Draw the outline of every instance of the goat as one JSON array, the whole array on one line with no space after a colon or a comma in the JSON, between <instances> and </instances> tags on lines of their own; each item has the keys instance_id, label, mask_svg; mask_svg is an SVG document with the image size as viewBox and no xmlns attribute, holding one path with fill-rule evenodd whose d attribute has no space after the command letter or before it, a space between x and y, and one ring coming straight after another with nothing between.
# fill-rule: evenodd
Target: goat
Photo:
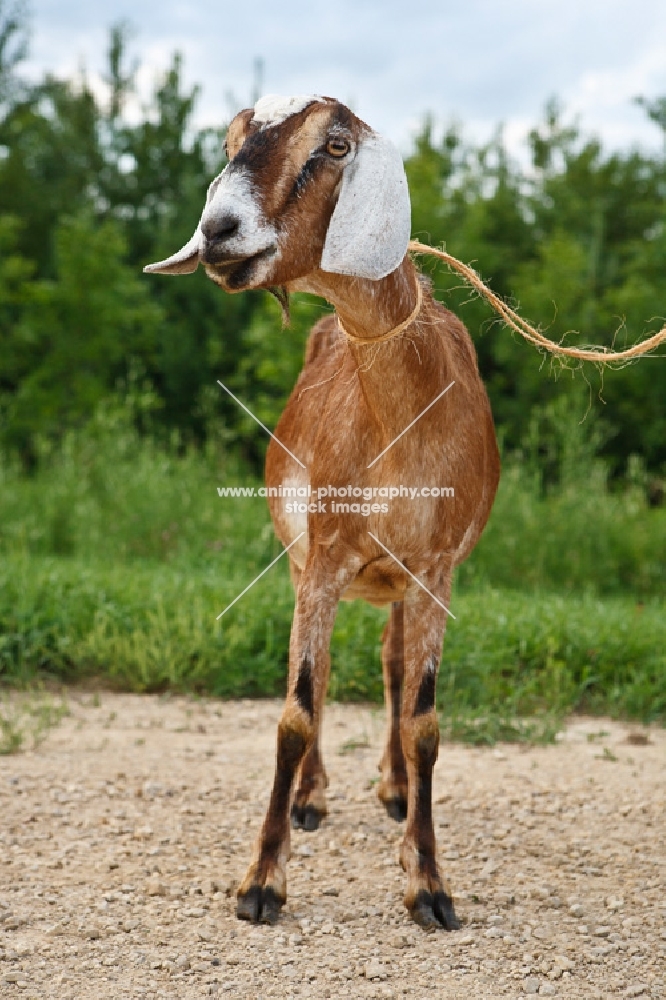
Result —
<instances>
[{"instance_id":1,"label":"goat","mask_svg":"<svg viewBox=\"0 0 666 1000\"><path fill-rule=\"evenodd\" d=\"M383 636L382 657L388 732L377 793L391 818L407 821L399 858L408 878L404 902L412 918L424 928L458 929L451 891L438 863L432 817L432 772L440 747L435 690L454 567L472 551L488 519L499 479L499 459L493 422L471 339L462 323L437 301L407 254L410 231L410 202L402 161L397 150L334 98L304 96L292 98L265 97L233 118L227 134L228 165L210 185L202 216L192 239L174 256L145 268L148 273L179 274L193 272L201 262L208 276L228 293L257 288L273 289L284 300L290 291L315 293L334 305L337 315L326 315L311 331L301 374L275 430L266 458L266 485L376 489L387 483L449 482L456 488L454 497L393 498L388 512L344 513L313 503L305 514L276 495L268 501L276 533L288 550L296 601L289 651L288 692L278 729L276 770L268 808L248 870L237 892L238 918L274 924L286 899L286 867L290 851L290 812L293 826L313 831L326 813L326 777L318 742L330 666L329 644L339 599L361 599L391 608Z\"/></svg>"}]
</instances>

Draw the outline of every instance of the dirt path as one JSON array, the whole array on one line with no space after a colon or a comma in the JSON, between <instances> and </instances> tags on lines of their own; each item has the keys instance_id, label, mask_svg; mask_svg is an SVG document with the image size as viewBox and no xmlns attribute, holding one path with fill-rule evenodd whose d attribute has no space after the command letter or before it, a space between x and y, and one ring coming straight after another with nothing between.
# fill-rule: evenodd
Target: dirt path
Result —
<instances>
[{"instance_id":1,"label":"dirt path","mask_svg":"<svg viewBox=\"0 0 666 1000\"><path fill-rule=\"evenodd\" d=\"M663 997L666 948L665 839L666 733L652 730L648 746L627 743L628 728L602 720L576 720L556 747L529 749L506 747L484 750L443 744L435 775L435 820L440 848L464 926L460 933L426 935L408 920L401 903L404 880L396 859L400 828L385 816L372 790L382 738L383 714L356 707L331 706L327 713L324 745L331 784L329 821L317 834L294 833L287 908L276 929L239 923L233 915L233 885L243 871L266 804L273 767L274 732L280 709L278 702L221 702L106 695L69 697L71 714L38 750L0 759L0 995L47 998L197 997L337 997L491 998L532 994L566 997Z\"/></svg>"}]
</instances>

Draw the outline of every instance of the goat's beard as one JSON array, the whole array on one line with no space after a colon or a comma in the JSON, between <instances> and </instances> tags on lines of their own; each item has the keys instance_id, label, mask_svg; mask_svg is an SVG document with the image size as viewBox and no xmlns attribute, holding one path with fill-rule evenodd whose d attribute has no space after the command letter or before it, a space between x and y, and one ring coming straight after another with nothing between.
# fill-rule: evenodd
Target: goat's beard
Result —
<instances>
[{"instance_id":1,"label":"goat's beard","mask_svg":"<svg viewBox=\"0 0 666 1000\"><path fill-rule=\"evenodd\" d=\"M277 300L281 307L282 319L282 325L284 329L290 325L290 306L289 293L285 285L280 286L272 286L267 289Z\"/></svg>"}]
</instances>

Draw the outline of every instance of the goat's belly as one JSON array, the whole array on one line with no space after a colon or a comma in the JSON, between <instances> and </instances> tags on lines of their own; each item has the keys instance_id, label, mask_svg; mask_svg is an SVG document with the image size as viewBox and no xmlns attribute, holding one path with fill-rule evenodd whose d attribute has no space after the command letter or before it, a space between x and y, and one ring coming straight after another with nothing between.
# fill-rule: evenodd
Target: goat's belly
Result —
<instances>
[{"instance_id":1,"label":"goat's belly","mask_svg":"<svg viewBox=\"0 0 666 1000\"><path fill-rule=\"evenodd\" d=\"M391 560L381 558L366 565L343 594L341 599L346 601L362 599L372 604L381 605L403 600L409 581L408 576Z\"/></svg>"},{"instance_id":2,"label":"goat's belly","mask_svg":"<svg viewBox=\"0 0 666 1000\"><path fill-rule=\"evenodd\" d=\"M369 583L359 578L342 594L341 600L346 601L361 599L373 605L381 606L398 601L403 601L406 587L398 588L386 585Z\"/></svg>"}]
</instances>

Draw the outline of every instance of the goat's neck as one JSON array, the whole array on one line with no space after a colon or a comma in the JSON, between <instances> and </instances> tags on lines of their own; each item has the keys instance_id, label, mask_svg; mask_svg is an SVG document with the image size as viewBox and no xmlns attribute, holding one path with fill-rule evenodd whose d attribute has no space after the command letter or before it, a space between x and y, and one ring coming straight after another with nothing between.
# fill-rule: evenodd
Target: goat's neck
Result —
<instances>
[{"instance_id":1,"label":"goat's neck","mask_svg":"<svg viewBox=\"0 0 666 1000\"><path fill-rule=\"evenodd\" d=\"M382 336L398 326L410 315L416 304L418 273L410 260L406 257L398 269L379 281L352 278L319 271L298 282L297 290L310 292L325 298L334 305L344 328L355 337L367 340L366 345L348 341L348 347L356 361L356 371L367 405L379 423L390 436L400 431L445 387L449 366L441 338L433 335L432 329L414 338L410 336L411 326L396 338L381 342ZM424 290L420 321L431 326L434 321L431 295Z\"/></svg>"},{"instance_id":2,"label":"goat's neck","mask_svg":"<svg viewBox=\"0 0 666 1000\"><path fill-rule=\"evenodd\" d=\"M307 291L325 298L334 306L345 330L355 337L370 340L382 337L403 322L410 314L416 303L417 272L410 260L406 257L400 266L385 278L375 281L318 271L295 283L294 290Z\"/></svg>"}]
</instances>

